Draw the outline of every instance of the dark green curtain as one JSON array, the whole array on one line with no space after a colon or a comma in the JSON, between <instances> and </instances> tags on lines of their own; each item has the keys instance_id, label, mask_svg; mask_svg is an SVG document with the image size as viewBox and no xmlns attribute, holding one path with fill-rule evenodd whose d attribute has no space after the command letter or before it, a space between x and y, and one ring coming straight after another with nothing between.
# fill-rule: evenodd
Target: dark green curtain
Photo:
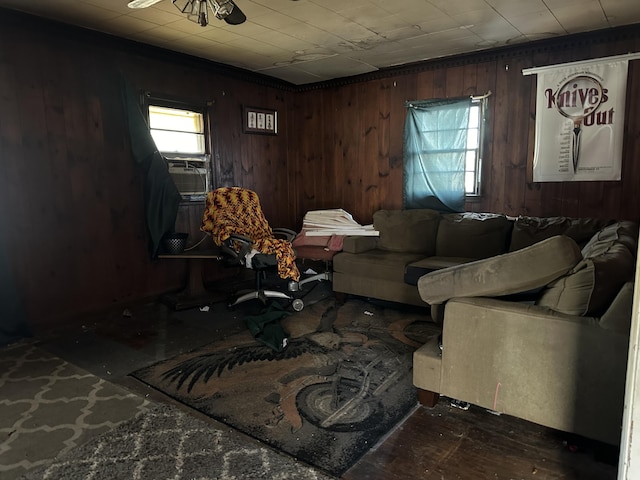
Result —
<instances>
[{"instance_id":1,"label":"dark green curtain","mask_svg":"<svg viewBox=\"0 0 640 480\"><path fill-rule=\"evenodd\" d=\"M122 78L123 101L128 123L133 158L144 174L144 196L146 223L149 235L149 253L152 259L157 256L162 238L166 234L174 231L177 214L181 196L173 180L168 171L167 163L157 149L149 130L146 118L142 111L137 95L126 81Z\"/></svg>"},{"instance_id":2,"label":"dark green curtain","mask_svg":"<svg viewBox=\"0 0 640 480\"><path fill-rule=\"evenodd\" d=\"M469 115L472 101L470 97L407 102L407 113L404 131L404 177L403 181L404 209L429 208L441 211L464 212L465 189L464 180L465 161Z\"/></svg>"}]
</instances>

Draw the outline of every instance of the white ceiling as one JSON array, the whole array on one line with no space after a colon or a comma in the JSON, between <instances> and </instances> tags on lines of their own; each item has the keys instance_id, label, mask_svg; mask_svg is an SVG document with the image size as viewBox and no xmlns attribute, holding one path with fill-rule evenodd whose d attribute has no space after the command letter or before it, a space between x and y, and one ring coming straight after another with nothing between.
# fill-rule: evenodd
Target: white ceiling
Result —
<instances>
[{"instance_id":1,"label":"white ceiling","mask_svg":"<svg viewBox=\"0 0 640 480\"><path fill-rule=\"evenodd\" d=\"M247 17L246 23L234 26L213 18L208 26L202 27L188 20L169 0L164 0L146 9L131 9L127 7L128 0L0 0L0 7L14 9L207 59L271 76L299 85L371 72L383 68L435 58L558 36L631 24L640 23L640 0L234 0Z\"/></svg>"}]
</instances>

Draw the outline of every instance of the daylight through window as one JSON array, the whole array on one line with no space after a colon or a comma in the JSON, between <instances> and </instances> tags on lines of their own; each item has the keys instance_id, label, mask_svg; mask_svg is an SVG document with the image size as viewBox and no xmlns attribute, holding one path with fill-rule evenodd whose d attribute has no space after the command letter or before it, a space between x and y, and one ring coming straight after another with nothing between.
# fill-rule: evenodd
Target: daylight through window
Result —
<instances>
[{"instance_id":1,"label":"daylight through window","mask_svg":"<svg viewBox=\"0 0 640 480\"><path fill-rule=\"evenodd\" d=\"M153 105L149 105L149 121L151 134L159 151L164 152L191 154L205 154L205 138L203 113L199 112Z\"/></svg>"},{"instance_id":2,"label":"daylight through window","mask_svg":"<svg viewBox=\"0 0 640 480\"><path fill-rule=\"evenodd\" d=\"M473 102L470 109L467 136L467 140L465 160L465 194L470 196L479 195L480 191L481 151L481 146L484 104L485 100L481 99Z\"/></svg>"}]
</instances>

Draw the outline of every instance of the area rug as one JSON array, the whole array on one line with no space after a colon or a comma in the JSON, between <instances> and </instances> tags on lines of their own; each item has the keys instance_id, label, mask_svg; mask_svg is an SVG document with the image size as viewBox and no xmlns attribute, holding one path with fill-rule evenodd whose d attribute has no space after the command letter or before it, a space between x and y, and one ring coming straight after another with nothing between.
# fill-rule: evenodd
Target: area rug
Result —
<instances>
[{"instance_id":1,"label":"area rug","mask_svg":"<svg viewBox=\"0 0 640 480\"><path fill-rule=\"evenodd\" d=\"M229 480L265 478L279 480L330 480L327 476L233 431L225 431L199 419L171 405L159 405L120 425L111 431L57 458L46 466L29 472L20 480L158 480L162 479L183 480Z\"/></svg>"},{"instance_id":2,"label":"area rug","mask_svg":"<svg viewBox=\"0 0 640 480\"><path fill-rule=\"evenodd\" d=\"M133 373L134 377L152 386L180 402L332 475L340 476L400 422L417 403L417 395L412 383L412 352L438 331L423 312L409 312L375 306L362 300L352 299L341 306L336 306L333 299L327 299L282 320L282 325L290 336L289 344L281 354L259 343L247 331Z\"/></svg>"},{"instance_id":3,"label":"area rug","mask_svg":"<svg viewBox=\"0 0 640 480\"><path fill-rule=\"evenodd\" d=\"M145 399L73 365L41 348L30 340L0 349L0 479L12 480L30 470L49 463L55 456L63 454L97 436L134 417L136 413L147 409L149 402Z\"/></svg>"}]
</instances>

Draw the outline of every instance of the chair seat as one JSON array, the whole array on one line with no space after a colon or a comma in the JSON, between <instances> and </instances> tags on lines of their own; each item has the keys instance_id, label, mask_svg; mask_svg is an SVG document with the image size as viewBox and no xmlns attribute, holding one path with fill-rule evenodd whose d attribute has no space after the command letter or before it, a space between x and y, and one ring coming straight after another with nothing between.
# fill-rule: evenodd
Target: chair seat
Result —
<instances>
[{"instance_id":1,"label":"chair seat","mask_svg":"<svg viewBox=\"0 0 640 480\"><path fill-rule=\"evenodd\" d=\"M270 269L277 267L278 263L276 255L272 254L263 254L257 253L251 257L251 269L259 271Z\"/></svg>"}]
</instances>

